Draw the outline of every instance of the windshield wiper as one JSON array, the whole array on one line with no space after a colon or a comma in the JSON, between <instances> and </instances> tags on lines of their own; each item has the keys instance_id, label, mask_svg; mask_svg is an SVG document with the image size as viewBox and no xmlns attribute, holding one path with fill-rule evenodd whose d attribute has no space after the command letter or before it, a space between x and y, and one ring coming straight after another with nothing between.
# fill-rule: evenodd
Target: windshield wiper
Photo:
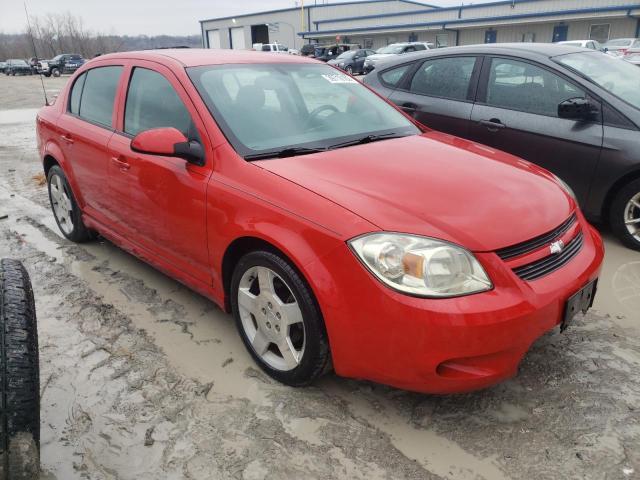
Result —
<instances>
[{"instance_id":1,"label":"windshield wiper","mask_svg":"<svg viewBox=\"0 0 640 480\"><path fill-rule=\"evenodd\" d=\"M405 137L411 134L400 134L393 132L395 133L391 133L376 135L369 135L357 139L339 143L332 145L327 149L334 149L357 145L370 143L383 140L396 138L400 138Z\"/></svg>"},{"instance_id":2,"label":"windshield wiper","mask_svg":"<svg viewBox=\"0 0 640 480\"><path fill-rule=\"evenodd\" d=\"M327 150L324 148L292 147L289 147L284 149L245 155L244 159L249 161L253 160L257 160L273 158L283 158L314 153L323 152Z\"/></svg>"}]
</instances>

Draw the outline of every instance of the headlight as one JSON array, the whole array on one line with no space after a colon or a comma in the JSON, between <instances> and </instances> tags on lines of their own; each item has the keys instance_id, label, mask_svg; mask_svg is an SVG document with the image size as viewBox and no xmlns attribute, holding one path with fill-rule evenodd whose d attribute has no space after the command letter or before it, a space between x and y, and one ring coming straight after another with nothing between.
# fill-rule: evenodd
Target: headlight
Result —
<instances>
[{"instance_id":1,"label":"headlight","mask_svg":"<svg viewBox=\"0 0 640 480\"><path fill-rule=\"evenodd\" d=\"M348 244L370 271L379 279L391 288L417 296L439 298L465 295L490 290L493 286L486 273L472 253L457 245L426 237L394 233L372 233L350 240Z\"/></svg>"},{"instance_id":2,"label":"headlight","mask_svg":"<svg viewBox=\"0 0 640 480\"><path fill-rule=\"evenodd\" d=\"M574 201L578 202L575 194L571 187L560 178L556 175L552 174L555 179L560 186L572 197Z\"/></svg>"}]
</instances>

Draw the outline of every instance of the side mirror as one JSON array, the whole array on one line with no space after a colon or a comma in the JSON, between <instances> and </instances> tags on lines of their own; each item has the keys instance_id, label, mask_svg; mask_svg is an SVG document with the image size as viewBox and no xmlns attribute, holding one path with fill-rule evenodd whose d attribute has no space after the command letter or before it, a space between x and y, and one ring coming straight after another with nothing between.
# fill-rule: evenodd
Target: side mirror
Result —
<instances>
[{"instance_id":1,"label":"side mirror","mask_svg":"<svg viewBox=\"0 0 640 480\"><path fill-rule=\"evenodd\" d=\"M136 152L155 155L168 156L182 158L189 162L200 166L204 165L204 151L200 143L194 141L190 141L179 131L172 127L164 127L143 131L136 135L131 142L131 149Z\"/></svg>"},{"instance_id":2,"label":"side mirror","mask_svg":"<svg viewBox=\"0 0 640 480\"><path fill-rule=\"evenodd\" d=\"M597 111L596 107L586 98L580 97L565 100L558 105L558 117L560 118L574 120L589 120Z\"/></svg>"}]
</instances>

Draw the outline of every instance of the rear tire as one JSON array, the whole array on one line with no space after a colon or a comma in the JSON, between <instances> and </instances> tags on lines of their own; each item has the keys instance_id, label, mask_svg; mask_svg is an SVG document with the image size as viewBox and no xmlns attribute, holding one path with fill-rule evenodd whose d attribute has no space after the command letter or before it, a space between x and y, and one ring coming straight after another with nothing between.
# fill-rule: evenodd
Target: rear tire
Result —
<instances>
[{"instance_id":1,"label":"rear tire","mask_svg":"<svg viewBox=\"0 0 640 480\"><path fill-rule=\"evenodd\" d=\"M256 251L247 254L240 259L234 271L231 283L231 306L236 325L245 346L260 368L277 381L292 386L306 386L331 368L329 343L322 315L312 292L302 277L290 263L277 254L266 251ZM265 272L271 277L271 288L263 287L263 276ZM269 290L274 293L263 298L263 289ZM260 330L263 341L255 342ZM243 293L242 306L238 295ZM282 352L288 345L290 349Z\"/></svg>"},{"instance_id":2,"label":"rear tire","mask_svg":"<svg viewBox=\"0 0 640 480\"><path fill-rule=\"evenodd\" d=\"M610 225L617 238L626 246L631 249L640 250L640 178L630 182L618 191L611 205L609 216ZM633 222L628 224L625 222Z\"/></svg>"},{"instance_id":3,"label":"rear tire","mask_svg":"<svg viewBox=\"0 0 640 480\"><path fill-rule=\"evenodd\" d=\"M47 176L47 180L50 203L57 224L60 230L65 237L73 242L80 243L86 242L95 238L95 234L84 225L82 218L82 213L76 201L69 183L62 169L58 165L54 165L50 169Z\"/></svg>"},{"instance_id":4,"label":"rear tire","mask_svg":"<svg viewBox=\"0 0 640 480\"><path fill-rule=\"evenodd\" d=\"M0 445L0 480L37 480L39 473L40 423L39 372L38 341L36 315L32 288L28 275L21 263L15 260L3 259L0 263L0 366L1 387L2 391Z\"/></svg>"}]
</instances>

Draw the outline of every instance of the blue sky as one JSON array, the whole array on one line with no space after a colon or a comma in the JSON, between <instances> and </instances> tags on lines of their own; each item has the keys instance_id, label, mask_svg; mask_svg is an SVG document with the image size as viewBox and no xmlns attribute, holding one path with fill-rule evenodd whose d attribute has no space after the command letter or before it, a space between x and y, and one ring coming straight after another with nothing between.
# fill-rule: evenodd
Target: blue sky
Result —
<instances>
[{"instance_id":1,"label":"blue sky","mask_svg":"<svg viewBox=\"0 0 640 480\"><path fill-rule=\"evenodd\" d=\"M281 8L293 7L300 2L292 0L110 0L27 0L27 6L31 15L69 11L82 17L87 27L104 33L127 34L131 35L142 34L152 35L163 34L174 34L178 35L199 34L198 19L232 15ZM15 33L24 30L25 22L23 0L0 0L0 32ZM441 6L461 5L462 0L425 0L425 2ZM465 0L464 4L475 3L485 3L490 0ZM309 4L321 0L304 0Z\"/></svg>"}]
</instances>

